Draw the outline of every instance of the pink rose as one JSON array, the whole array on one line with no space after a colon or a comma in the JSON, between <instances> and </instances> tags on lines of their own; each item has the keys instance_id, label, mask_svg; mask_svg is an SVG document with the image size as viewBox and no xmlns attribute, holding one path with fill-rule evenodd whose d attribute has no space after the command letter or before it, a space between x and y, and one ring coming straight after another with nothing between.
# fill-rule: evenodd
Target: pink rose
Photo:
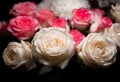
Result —
<instances>
[{"instance_id":1,"label":"pink rose","mask_svg":"<svg viewBox=\"0 0 120 82\"><path fill-rule=\"evenodd\" d=\"M32 36L34 35L34 34L38 29L39 22L35 19L29 16L18 16L14 18L9 21L9 27L7 28L8 30L9 31L17 38L20 40L23 40L28 39Z\"/></svg>"},{"instance_id":2,"label":"pink rose","mask_svg":"<svg viewBox=\"0 0 120 82\"><path fill-rule=\"evenodd\" d=\"M93 20L92 18L91 23L95 22L97 20L102 17L105 13L104 11L98 8L93 8L95 9L91 9L91 11L93 15Z\"/></svg>"},{"instance_id":3,"label":"pink rose","mask_svg":"<svg viewBox=\"0 0 120 82\"><path fill-rule=\"evenodd\" d=\"M3 34L5 36L9 35L8 30L7 32L7 27L8 25L6 21L0 21L0 37L3 37Z\"/></svg>"},{"instance_id":4,"label":"pink rose","mask_svg":"<svg viewBox=\"0 0 120 82\"><path fill-rule=\"evenodd\" d=\"M36 4L32 2L26 1L27 2L22 2L15 4L11 10L10 9L10 13L16 16L21 15L34 15L32 14L36 11L37 5Z\"/></svg>"},{"instance_id":5,"label":"pink rose","mask_svg":"<svg viewBox=\"0 0 120 82\"><path fill-rule=\"evenodd\" d=\"M108 17L102 17L100 18L96 21L90 26L90 32L98 32L105 29L106 28L110 28L112 25L113 24L111 19Z\"/></svg>"},{"instance_id":6,"label":"pink rose","mask_svg":"<svg viewBox=\"0 0 120 82\"><path fill-rule=\"evenodd\" d=\"M76 30L70 30L69 34L70 33L73 37L75 42L76 47L85 37L80 31Z\"/></svg>"},{"instance_id":7,"label":"pink rose","mask_svg":"<svg viewBox=\"0 0 120 82\"><path fill-rule=\"evenodd\" d=\"M35 18L37 18L39 22L42 27L47 27L51 25L54 19L56 19L56 15L50 10L46 9L42 9L38 11L35 13Z\"/></svg>"},{"instance_id":8,"label":"pink rose","mask_svg":"<svg viewBox=\"0 0 120 82\"><path fill-rule=\"evenodd\" d=\"M85 8L81 8L77 9L74 9L72 13L73 15L71 22L73 28L76 28L81 30L85 30L89 25L93 16L92 15L91 11Z\"/></svg>"},{"instance_id":9,"label":"pink rose","mask_svg":"<svg viewBox=\"0 0 120 82\"><path fill-rule=\"evenodd\" d=\"M66 19L64 18L58 18L54 20L52 24L53 27L60 27L62 28L66 27L67 23Z\"/></svg>"},{"instance_id":10,"label":"pink rose","mask_svg":"<svg viewBox=\"0 0 120 82\"><path fill-rule=\"evenodd\" d=\"M67 23L67 20L64 18L58 18L54 20L51 26L57 28L63 28L64 29L68 32L70 29L70 28Z\"/></svg>"}]
</instances>

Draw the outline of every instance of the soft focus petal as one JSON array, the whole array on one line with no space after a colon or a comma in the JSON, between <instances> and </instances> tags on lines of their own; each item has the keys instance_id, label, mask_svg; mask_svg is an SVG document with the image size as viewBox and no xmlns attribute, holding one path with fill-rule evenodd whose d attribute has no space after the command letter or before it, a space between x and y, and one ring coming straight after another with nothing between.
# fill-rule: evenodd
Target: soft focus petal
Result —
<instances>
[{"instance_id":1,"label":"soft focus petal","mask_svg":"<svg viewBox=\"0 0 120 82\"><path fill-rule=\"evenodd\" d=\"M12 14L16 16L21 15L25 16L25 15L29 16L27 15L32 16L36 10L37 6L34 2L27 1L25 2L20 2L16 4L15 3L10 11L10 14Z\"/></svg>"}]
</instances>

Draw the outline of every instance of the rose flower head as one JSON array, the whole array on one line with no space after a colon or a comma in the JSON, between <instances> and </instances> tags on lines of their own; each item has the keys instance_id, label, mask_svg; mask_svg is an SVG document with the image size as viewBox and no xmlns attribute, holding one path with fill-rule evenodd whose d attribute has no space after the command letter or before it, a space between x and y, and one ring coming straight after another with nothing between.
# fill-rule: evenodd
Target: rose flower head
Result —
<instances>
[{"instance_id":1,"label":"rose flower head","mask_svg":"<svg viewBox=\"0 0 120 82\"><path fill-rule=\"evenodd\" d=\"M51 27L62 28L66 30L67 31L71 30L70 29L69 25L67 24L67 20L64 18L56 18L53 22L51 26Z\"/></svg>"},{"instance_id":2,"label":"rose flower head","mask_svg":"<svg viewBox=\"0 0 120 82\"><path fill-rule=\"evenodd\" d=\"M91 21L93 16L92 15L91 11L89 9L85 8L80 8L78 9L74 9L72 13L72 17L71 22L72 28L76 28L80 30L86 30L86 27L87 29Z\"/></svg>"},{"instance_id":3,"label":"rose flower head","mask_svg":"<svg viewBox=\"0 0 120 82\"><path fill-rule=\"evenodd\" d=\"M35 19L29 16L17 16L17 17L10 19L8 28L7 28L9 32L11 32L17 39L21 40L25 40L30 39L39 28L38 24L39 26L39 21L38 23L37 19Z\"/></svg>"},{"instance_id":4,"label":"rose flower head","mask_svg":"<svg viewBox=\"0 0 120 82\"><path fill-rule=\"evenodd\" d=\"M47 66L57 66L61 68L62 69L66 67L69 61L72 57L74 55L75 43L73 39L69 34L68 32L65 32L60 29L62 28L54 28L50 27L52 28L42 28L39 32L38 31L35 35L32 41L32 44L34 48L34 56L36 59L37 60L41 63Z\"/></svg>"},{"instance_id":5,"label":"rose flower head","mask_svg":"<svg viewBox=\"0 0 120 82\"><path fill-rule=\"evenodd\" d=\"M33 63L32 52L32 46L29 42L21 41L21 43L15 42L10 42L6 48L5 49L3 53L3 59L5 64L13 69L23 68L21 69L28 71L32 69L36 66L34 62Z\"/></svg>"},{"instance_id":6,"label":"rose flower head","mask_svg":"<svg viewBox=\"0 0 120 82\"><path fill-rule=\"evenodd\" d=\"M91 23L93 23L99 19L100 18L104 16L105 15L105 11L101 9L97 8L94 8L90 10L93 15L93 20L92 18Z\"/></svg>"},{"instance_id":7,"label":"rose flower head","mask_svg":"<svg viewBox=\"0 0 120 82\"><path fill-rule=\"evenodd\" d=\"M53 21L54 20L56 19L56 15L50 10L46 9L43 9L36 11L35 16L36 20L37 18L39 22L42 27L49 27Z\"/></svg>"},{"instance_id":8,"label":"rose flower head","mask_svg":"<svg viewBox=\"0 0 120 82\"><path fill-rule=\"evenodd\" d=\"M98 19L98 20L91 24L90 28L90 32L99 32L105 29L106 28L110 28L111 27L113 23L111 19L108 17L102 17Z\"/></svg>"},{"instance_id":9,"label":"rose flower head","mask_svg":"<svg viewBox=\"0 0 120 82\"><path fill-rule=\"evenodd\" d=\"M85 65L90 67L93 68L101 68L106 67L111 65L116 61L116 57L117 49L115 44L108 40L107 40L106 36L103 35L105 34L99 33L89 33L85 39L77 46L77 53L80 60L82 60Z\"/></svg>"},{"instance_id":10,"label":"rose flower head","mask_svg":"<svg viewBox=\"0 0 120 82\"><path fill-rule=\"evenodd\" d=\"M107 28L104 30L104 34L108 40L114 43L115 44L120 48L120 23L115 23L110 27L112 28Z\"/></svg>"},{"instance_id":11,"label":"rose flower head","mask_svg":"<svg viewBox=\"0 0 120 82\"><path fill-rule=\"evenodd\" d=\"M25 2L20 2L16 4L15 3L10 11L10 14L12 14L16 16L20 15L24 16L28 15L26 16L32 16L36 10L37 6L34 2L27 1Z\"/></svg>"}]
</instances>

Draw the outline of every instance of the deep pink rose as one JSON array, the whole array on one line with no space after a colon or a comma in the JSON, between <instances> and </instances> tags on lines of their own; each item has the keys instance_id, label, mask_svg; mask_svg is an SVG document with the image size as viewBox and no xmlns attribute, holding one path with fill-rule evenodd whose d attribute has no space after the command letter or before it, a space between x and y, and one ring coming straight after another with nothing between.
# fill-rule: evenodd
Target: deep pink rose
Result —
<instances>
[{"instance_id":1,"label":"deep pink rose","mask_svg":"<svg viewBox=\"0 0 120 82\"><path fill-rule=\"evenodd\" d=\"M10 10L10 14L12 14L16 16L20 15L24 15L22 16L27 15L31 15L29 16L34 15L32 14L36 11L37 5L36 4L32 2L27 1L25 2L21 2L14 5L13 4L13 8Z\"/></svg>"},{"instance_id":2,"label":"deep pink rose","mask_svg":"<svg viewBox=\"0 0 120 82\"><path fill-rule=\"evenodd\" d=\"M36 11L35 16L38 20L41 26L43 27L47 27L51 25L54 19L56 19L56 16L53 12L53 11L46 9L42 9L38 11Z\"/></svg>"},{"instance_id":3,"label":"deep pink rose","mask_svg":"<svg viewBox=\"0 0 120 82\"><path fill-rule=\"evenodd\" d=\"M9 31L17 38L20 40L23 40L28 39L32 36L34 35L34 34L38 29L39 22L35 19L29 16L18 16L14 18L9 21L9 25L8 30Z\"/></svg>"},{"instance_id":4,"label":"deep pink rose","mask_svg":"<svg viewBox=\"0 0 120 82\"><path fill-rule=\"evenodd\" d=\"M54 20L51 26L55 27L59 27L63 28L66 27L67 23L67 20L64 18L58 18Z\"/></svg>"},{"instance_id":5,"label":"deep pink rose","mask_svg":"<svg viewBox=\"0 0 120 82\"><path fill-rule=\"evenodd\" d=\"M73 28L76 28L80 30L84 30L88 27L90 23L92 18L92 14L90 10L86 8L80 8L78 9L74 9L72 12L73 16L71 22Z\"/></svg>"},{"instance_id":6,"label":"deep pink rose","mask_svg":"<svg viewBox=\"0 0 120 82\"><path fill-rule=\"evenodd\" d=\"M110 28L111 27L113 23L111 19L108 17L102 17L100 18L96 21L90 26L90 32L98 32L105 29L106 28Z\"/></svg>"},{"instance_id":7,"label":"deep pink rose","mask_svg":"<svg viewBox=\"0 0 120 82\"><path fill-rule=\"evenodd\" d=\"M77 46L85 37L80 31L76 30L70 30L70 32L69 32L73 37L75 41L75 45Z\"/></svg>"}]
</instances>

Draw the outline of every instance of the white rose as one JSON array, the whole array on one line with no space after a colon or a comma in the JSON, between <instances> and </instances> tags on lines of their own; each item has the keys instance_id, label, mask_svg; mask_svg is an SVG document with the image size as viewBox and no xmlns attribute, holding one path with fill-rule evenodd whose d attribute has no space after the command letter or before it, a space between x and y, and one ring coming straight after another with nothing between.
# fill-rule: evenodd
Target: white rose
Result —
<instances>
[{"instance_id":1,"label":"white rose","mask_svg":"<svg viewBox=\"0 0 120 82\"><path fill-rule=\"evenodd\" d=\"M23 67L23 69L28 71L35 67L36 66L34 62L33 64L32 55L32 51L31 44L28 42L21 41L21 43L15 42L10 42L6 48L3 53L3 59L6 65L10 66L11 67L13 68L11 69L17 69L15 68Z\"/></svg>"},{"instance_id":2,"label":"white rose","mask_svg":"<svg viewBox=\"0 0 120 82\"><path fill-rule=\"evenodd\" d=\"M120 14L120 4L116 4L115 6L113 5L111 5L111 9L110 12L111 16L115 22L120 22L120 16L119 18Z\"/></svg>"},{"instance_id":3,"label":"white rose","mask_svg":"<svg viewBox=\"0 0 120 82\"><path fill-rule=\"evenodd\" d=\"M104 34L108 40L109 40L115 44L120 47L120 23L115 23L110 27L112 28L106 29L104 30Z\"/></svg>"},{"instance_id":4,"label":"white rose","mask_svg":"<svg viewBox=\"0 0 120 82\"><path fill-rule=\"evenodd\" d=\"M32 43L34 47L36 54L34 55L37 60L41 63L45 65L53 65L51 66L55 65L63 69L67 64L70 59L74 54L75 43L73 39L68 33L63 31L59 28L45 28L41 29L39 32L38 31L35 35L32 41Z\"/></svg>"},{"instance_id":5,"label":"white rose","mask_svg":"<svg viewBox=\"0 0 120 82\"><path fill-rule=\"evenodd\" d=\"M80 45L78 45L77 49L78 57L83 60L84 63L88 66L90 66L94 68L99 67L105 67L110 65L115 62L116 58L116 51L117 53L116 45L114 45L111 41L107 40L103 34L99 33L89 33L91 34L87 34L89 35L82 41Z\"/></svg>"}]
</instances>

